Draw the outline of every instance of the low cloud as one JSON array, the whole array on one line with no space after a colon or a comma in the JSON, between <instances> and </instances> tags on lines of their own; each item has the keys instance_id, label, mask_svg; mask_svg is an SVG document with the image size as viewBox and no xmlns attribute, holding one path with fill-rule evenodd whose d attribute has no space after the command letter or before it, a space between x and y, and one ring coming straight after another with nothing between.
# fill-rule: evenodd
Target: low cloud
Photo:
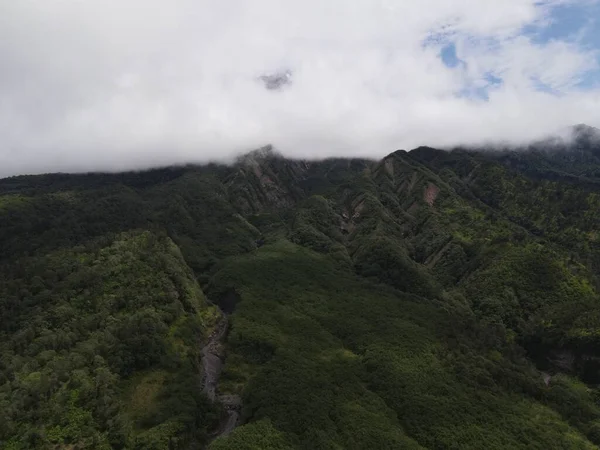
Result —
<instances>
[{"instance_id":1,"label":"low cloud","mask_svg":"<svg viewBox=\"0 0 600 450\"><path fill-rule=\"evenodd\" d=\"M270 143L285 155L299 157L353 156L379 157L396 149L427 145L438 146L473 145L499 141L517 144L544 137L575 123L600 126L600 82L597 50L580 44L576 38L535 39L552 21L555 8L569 3L587 7L594 1L540 0L292 0L285 2L278 0L0 0L0 176L56 171L122 170L185 162L229 161L241 153ZM458 63L448 67L439 55L449 45L454 46Z\"/></svg>"}]
</instances>

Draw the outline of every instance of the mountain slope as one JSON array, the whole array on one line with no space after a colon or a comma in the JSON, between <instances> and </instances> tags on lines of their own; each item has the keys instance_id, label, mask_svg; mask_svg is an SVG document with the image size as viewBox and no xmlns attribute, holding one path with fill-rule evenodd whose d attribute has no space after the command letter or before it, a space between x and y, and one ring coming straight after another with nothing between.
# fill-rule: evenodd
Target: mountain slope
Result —
<instances>
[{"instance_id":1,"label":"mountain slope","mask_svg":"<svg viewBox=\"0 0 600 450\"><path fill-rule=\"evenodd\" d=\"M600 442L600 409L596 385L600 379L600 330L598 214L600 188L594 181L592 156L600 153L594 140L588 138L584 152L569 147L511 153L456 150L450 153L429 148L395 152L377 163L363 160L289 161L266 149L245 156L232 166L193 166L123 174L51 175L0 179L0 324L2 357L0 442L9 449L78 446L89 448L187 448L207 445L222 427L224 412L202 394L201 349L222 314L210 302L232 315L224 349L225 365L216 387L222 398L240 395L242 423L232 434L212 441L211 448L540 448L595 448Z\"/></svg>"},{"instance_id":2,"label":"mountain slope","mask_svg":"<svg viewBox=\"0 0 600 450\"><path fill-rule=\"evenodd\" d=\"M174 436L183 442L202 437L218 415L199 392L200 378L194 363L198 357L197 339L208 332L214 323L216 311L207 304L203 293L183 259L178 248L170 239L147 232L127 232L69 248L63 248L38 257L25 257L2 267L0 287L2 340L1 351L3 388L0 394L2 432L7 448L44 448L50 446L72 445L82 448L149 448L157 440L167 441Z\"/></svg>"}]
</instances>

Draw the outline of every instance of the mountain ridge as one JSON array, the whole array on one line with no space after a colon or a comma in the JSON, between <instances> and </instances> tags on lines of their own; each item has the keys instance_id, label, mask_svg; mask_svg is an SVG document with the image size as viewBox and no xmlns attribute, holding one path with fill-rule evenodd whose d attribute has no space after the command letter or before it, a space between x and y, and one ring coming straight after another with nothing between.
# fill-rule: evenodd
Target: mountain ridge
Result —
<instances>
[{"instance_id":1,"label":"mountain ridge","mask_svg":"<svg viewBox=\"0 0 600 450\"><path fill-rule=\"evenodd\" d=\"M595 182L594 141L590 146L567 156L530 150L526 153L420 148L394 152L379 161L355 159L287 160L267 147L241 158L235 165L188 166L129 173L21 176L0 180L0 424L0 445L14 449L76 446L92 448L201 448L231 415L220 399L236 398L240 427L210 443L210 449L250 448L595 448L600 444L600 353L600 238L600 186ZM202 345L220 346L214 357L225 360L212 404L202 393ZM221 343L210 341L224 320L214 304L231 314Z\"/></svg>"}]
</instances>

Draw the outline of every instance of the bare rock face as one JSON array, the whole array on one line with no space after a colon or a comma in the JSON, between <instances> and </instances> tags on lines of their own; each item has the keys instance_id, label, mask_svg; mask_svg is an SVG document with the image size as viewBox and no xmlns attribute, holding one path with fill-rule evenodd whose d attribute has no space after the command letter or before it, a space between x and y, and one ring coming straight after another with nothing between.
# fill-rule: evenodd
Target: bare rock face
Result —
<instances>
[{"instance_id":1,"label":"bare rock face","mask_svg":"<svg viewBox=\"0 0 600 450\"><path fill-rule=\"evenodd\" d=\"M213 403L217 402L221 404L226 412L226 416L221 422L218 428L211 437L213 439L220 436L227 436L239 424L242 405L242 399L237 395L221 395L218 391L218 383L224 360L224 350L222 342L227 332L229 324L227 316L221 312L221 319L209 337L202 350L202 391L208 398Z\"/></svg>"},{"instance_id":2,"label":"bare rock face","mask_svg":"<svg viewBox=\"0 0 600 450\"><path fill-rule=\"evenodd\" d=\"M306 173L309 168L309 162L288 160L273 152L272 147L268 146L248 154L238 160L237 171L226 183L234 203L238 208L246 213L256 213L271 208L281 208L293 206L304 194L299 187L300 181L304 179Z\"/></svg>"},{"instance_id":3,"label":"bare rock face","mask_svg":"<svg viewBox=\"0 0 600 450\"><path fill-rule=\"evenodd\" d=\"M216 398L217 384L223 364L222 354L223 350L220 342L227 332L228 324L226 316L224 314L221 320L210 336L206 344L202 349L203 381L203 391L213 403Z\"/></svg>"},{"instance_id":4,"label":"bare rock face","mask_svg":"<svg viewBox=\"0 0 600 450\"><path fill-rule=\"evenodd\" d=\"M432 183L429 183L424 193L424 200L430 205L428 206L433 206L436 199L440 191L440 190L437 186Z\"/></svg>"}]
</instances>

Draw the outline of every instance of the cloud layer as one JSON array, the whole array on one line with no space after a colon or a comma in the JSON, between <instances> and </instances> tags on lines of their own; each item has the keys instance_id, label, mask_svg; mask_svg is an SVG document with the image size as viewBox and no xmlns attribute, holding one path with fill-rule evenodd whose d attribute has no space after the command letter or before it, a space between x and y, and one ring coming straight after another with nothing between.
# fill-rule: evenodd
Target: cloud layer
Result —
<instances>
[{"instance_id":1,"label":"cloud layer","mask_svg":"<svg viewBox=\"0 0 600 450\"><path fill-rule=\"evenodd\" d=\"M378 157L399 148L410 148L423 144L441 146L499 141L517 143L545 136L574 123L600 126L600 90L588 81L598 76L598 49L582 45L577 37L535 39L556 21L555 8L573 4L585 9L595 1L545 0L288 0L0 0L0 175L56 171L119 170L186 162L226 161L241 153L270 143L287 155L300 157L359 156ZM264 77L290 76L278 89L265 89ZM451 45L456 62L446 65L441 55Z\"/></svg>"}]
</instances>

